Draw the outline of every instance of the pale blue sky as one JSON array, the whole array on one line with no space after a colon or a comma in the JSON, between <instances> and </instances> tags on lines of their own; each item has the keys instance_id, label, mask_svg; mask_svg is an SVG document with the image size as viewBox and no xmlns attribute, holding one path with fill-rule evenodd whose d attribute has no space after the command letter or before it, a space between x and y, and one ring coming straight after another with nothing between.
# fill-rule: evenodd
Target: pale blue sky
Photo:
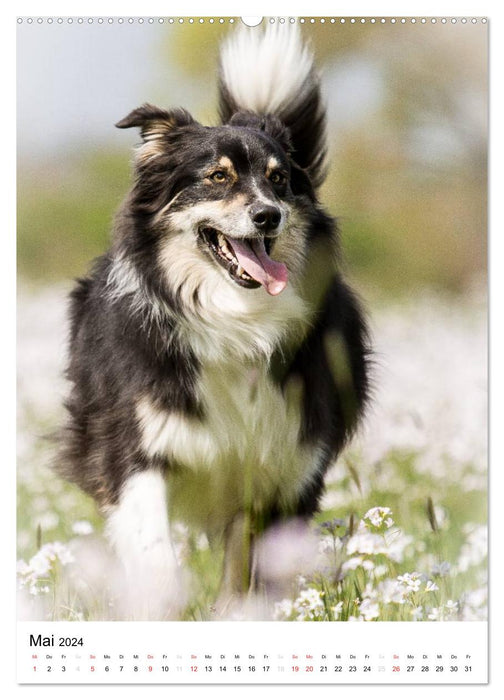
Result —
<instances>
[{"instance_id":1,"label":"pale blue sky","mask_svg":"<svg viewBox=\"0 0 504 700\"><path fill-rule=\"evenodd\" d=\"M165 47L160 61L163 46L179 28L175 25L112 23L68 24L23 23L18 26L17 55L18 151L21 157L46 157L52 152L80 146L103 144L121 147L138 139L133 132L127 135L113 128L114 123L143 102L149 101L164 107L185 106L198 117L198 111L208 104L209 91L215 88L190 79L169 61L169 53ZM382 86L379 68L362 58L353 61L351 57L341 64L330 64L324 67L324 84L331 120L339 124L352 124L364 114L378 107L382 96Z\"/></svg>"},{"instance_id":2,"label":"pale blue sky","mask_svg":"<svg viewBox=\"0 0 504 700\"><path fill-rule=\"evenodd\" d=\"M173 80L167 60L162 63L158 60L160 44L174 28L156 25L104 24L80 25L75 22L71 25L44 24L38 25L24 23L18 26L17 67L18 141L20 153L24 155L35 151L43 154L71 143L85 145L87 141L124 144L125 135L114 128L114 124L132 109L145 101L156 101L165 90L167 100L184 96L180 81Z\"/></svg>"}]
</instances>

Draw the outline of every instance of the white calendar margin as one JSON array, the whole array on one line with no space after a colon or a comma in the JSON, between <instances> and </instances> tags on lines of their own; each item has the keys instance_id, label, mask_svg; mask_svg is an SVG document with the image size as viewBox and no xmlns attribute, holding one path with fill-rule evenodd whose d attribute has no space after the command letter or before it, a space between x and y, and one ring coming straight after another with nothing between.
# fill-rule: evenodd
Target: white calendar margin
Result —
<instances>
[{"instance_id":1,"label":"white calendar margin","mask_svg":"<svg viewBox=\"0 0 504 700\"><path fill-rule=\"evenodd\" d=\"M490 17L492 66L504 63L503 6L488 2L475 3L425 0L421 4L385 1L378 4L371 0L343 0L335 5L324 0L312 0L309 5L310 13L315 16L328 14L374 16L378 10L382 15L459 16L477 14ZM491 671L489 686L478 687L478 693L489 693L491 697L502 697L504 678L502 671L502 650L504 646L504 600L500 594L503 573L500 537L491 537L491 590L498 593L491 598L491 618L489 623ZM4 633L0 638L0 656L5 670L1 684L10 697L28 697L34 686L17 686L15 678L16 629L15 588L11 577L7 574L0 578ZM13 63L15 54L14 17L22 15L67 15L69 10L68 2L54 1L43 3L23 0L5 14L1 27L3 44ZM253 3L219 2L211 3L212 15L301 15L306 7L294 2L257 0ZM501 422L504 411L504 385L503 366L494 363L492 368L491 461L495 467L504 463ZM11 332L15 325L15 243L13 235L8 235L9 243L4 243L1 281L3 296L7 303L6 322ZM73 15L138 14L138 3L88 0L84 3L78 0L70 7ZM494 129L492 136L491 183L491 201L498 202L504 180L504 149L502 133ZM490 276L492 298L496 301L504 297L504 279L498 262L504 260L503 239L494 235L491 239ZM15 181L16 143L10 138L4 146L4 155L11 178L5 189L6 213L11 224L7 233L11 234L15 217ZM15 561L15 499L9 496L1 515L6 535L6 562ZM2 371L2 386L7 387L11 407L15 401L12 378L15 370L14 333L8 336L8 346ZM499 313L500 303L490 308L493 324L491 357L504 357L504 335ZM209 3L202 0L188 0L184 3L170 3L169 12L175 15L207 16ZM498 71L492 71L490 80L493 87L492 118L494 124L504 123L503 94L498 88ZM497 528L502 485L502 469L495 469L491 475L492 501L491 518ZM5 465L15 464L14 410L10 419L3 427L6 440ZM141 7L145 16L164 16L168 10L166 3L159 0L146 0ZM10 69L4 77L4 94L12 106L15 101L15 73ZM68 687L37 688L37 699L68 696ZM11 109L2 113L2 125L4 134L15 134L15 112ZM387 686L373 690L374 699L394 697L394 692L403 694L404 689ZM490 219L492 233L504 229L502 215L494 207ZM458 686L451 689L458 698L474 698L474 689ZM6 492L11 496L15 491L15 471L8 469ZM422 685L408 687L408 698L425 697ZM136 687L121 687L121 698L138 697ZM73 686L73 697L88 697L87 686ZM305 696L305 690L290 686L289 698ZM317 697L334 697L331 688L319 687ZM240 688L241 697L256 696L253 686ZM232 687L218 688L220 698L235 692ZM177 689L179 698L191 693L191 686ZM450 695L450 687L443 689L443 699ZM207 698L218 696L207 689ZM166 697L165 688L156 689ZM153 686L149 692L156 694Z\"/></svg>"},{"instance_id":2,"label":"white calendar margin","mask_svg":"<svg viewBox=\"0 0 504 700\"><path fill-rule=\"evenodd\" d=\"M434 623L386 622L369 623L322 622L122 622L52 623L20 622L18 626L18 683L84 683L241 684L245 683L282 684L417 684L486 684L487 678L487 622L438 622ZM82 637L82 646L59 646L59 639L75 639ZM30 645L39 635L53 641L52 646Z\"/></svg>"}]
</instances>

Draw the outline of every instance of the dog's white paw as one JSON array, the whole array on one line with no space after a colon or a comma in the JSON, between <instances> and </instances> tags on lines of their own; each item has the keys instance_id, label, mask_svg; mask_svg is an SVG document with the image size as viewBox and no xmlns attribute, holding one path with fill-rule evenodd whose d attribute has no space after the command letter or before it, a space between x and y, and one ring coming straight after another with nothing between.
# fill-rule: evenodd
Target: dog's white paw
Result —
<instances>
[{"instance_id":1,"label":"dog's white paw","mask_svg":"<svg viewBox=\"0 0 504 700\"><path fill-rule=\"evenodd\" d=\"M177 563L171 551L160 545L145 552L145 556L133 558L123 563L124 578L120 587L119 596L117 600L117 608L120 618L140 620L162 620L179 618L188 601L189 579L187 574Z\"/></svg>"}]
</instances>

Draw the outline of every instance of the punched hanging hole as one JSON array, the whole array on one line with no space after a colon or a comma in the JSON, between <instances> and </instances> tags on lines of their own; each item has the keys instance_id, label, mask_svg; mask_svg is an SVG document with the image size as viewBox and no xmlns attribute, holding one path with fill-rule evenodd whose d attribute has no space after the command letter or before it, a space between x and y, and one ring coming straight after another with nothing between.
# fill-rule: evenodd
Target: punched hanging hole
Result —
<instances>
[{"instance_id":1,"label":"punched hanging hole","mask_svg":"<svg viewBox=\"0 0 504 700\"><path fill-rule=\"evenodd\" d=\"M246 17L241 17L242 22L247 26L252 27L258 26L262 21L264 17L254 17L248 16Z\"/></svg>"}]
</instances>

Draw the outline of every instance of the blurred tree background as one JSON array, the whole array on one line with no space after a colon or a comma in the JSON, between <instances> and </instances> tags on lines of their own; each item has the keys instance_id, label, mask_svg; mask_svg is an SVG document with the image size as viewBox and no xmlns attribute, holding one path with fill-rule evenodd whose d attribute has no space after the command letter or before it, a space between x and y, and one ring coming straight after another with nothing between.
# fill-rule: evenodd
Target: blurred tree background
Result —
<instances>
[{"instance_id":1,"label":"blurred tree background","mask_svg":"<svg viewBox=\"0 0 504 700\"><path fill-rule=\"evenodd\" d=\"M370 301L415 294L424 287L460 294L486 278L487 149L487 27L480 23L390 23L311 22L306 18L302 31L314 50L323 80L324 95L328 106L331 168L320 197L333 215L339 217L347 270ZM112 124L141 102L150 101L165 107L183 105L204 123L216 123L216 68L219 42L228 31L236 31L240 20L189 24L187 17L183 24L148 24L96 26L22 26L18 39L18 269L21 282L36 284L67 280L85 273L91 259L107 249L113 214L129 186L131 150L139 135L115 131Z\"/></svg>"}]
</instances>

